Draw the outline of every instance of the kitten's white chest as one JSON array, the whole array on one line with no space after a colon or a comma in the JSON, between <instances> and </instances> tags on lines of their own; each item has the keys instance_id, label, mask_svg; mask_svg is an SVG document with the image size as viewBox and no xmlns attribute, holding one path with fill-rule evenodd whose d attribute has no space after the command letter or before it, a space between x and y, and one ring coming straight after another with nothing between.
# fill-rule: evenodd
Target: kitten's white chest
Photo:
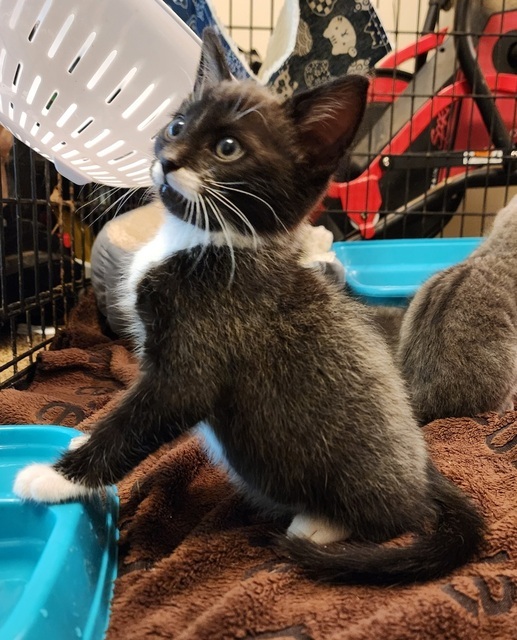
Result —
<instances>
[{"instance_id":1,"label":"kitten's white chest","mask_svg":"<svg viewBox=\"0 0 517 640\"><path fill-rule=\"evenodd\" d=\"M138 284L149 270L180 251L187 250L205 243L207 238L205 232L197 227L188 224L169 214L155 236L133 255L128 266L127 276L121 284L121 296L120 305L125 316L129 332L136 341L138 345L142 345L145 339L145 328L136 312L137 292Z\"/></svg>"}]
</instances>

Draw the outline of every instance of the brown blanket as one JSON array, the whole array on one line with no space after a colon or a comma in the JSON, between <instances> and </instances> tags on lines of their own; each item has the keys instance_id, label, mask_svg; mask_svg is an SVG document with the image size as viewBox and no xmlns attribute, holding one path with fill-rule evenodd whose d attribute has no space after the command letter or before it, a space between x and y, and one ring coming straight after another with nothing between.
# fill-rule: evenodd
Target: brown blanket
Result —
<instances>
[{"instance_id":1,"label":"brown blanket","mask_svg":"<svg viewBox=\"0 0 517 640\"><path fill-rule=\"evenodd\" d=\"M491 414L475 419L454 419L438 421L425 428L434 459L441 470L472 496L485 514L490 530L484 556L445 579L425 585L390 589L320 585L306 579L276 553L269 537L279 526L262 520L236 495L222 472L210 465L194 437L164 448L149 458L120 484L121 510L120 564L107 640L142 640L146 638L202 639L245 638L294 640L425 639L499 640L517 638L517 413L511 412L501 417ZM100 330L92 297L85 297L75 310L69 329L59 337L54 350L40 354L32 382L26 391L7 390L0 393L0 423L58 423L87 431L136 375L136 363L122 342L111 342Z\"/></svg>"}]
</instances>

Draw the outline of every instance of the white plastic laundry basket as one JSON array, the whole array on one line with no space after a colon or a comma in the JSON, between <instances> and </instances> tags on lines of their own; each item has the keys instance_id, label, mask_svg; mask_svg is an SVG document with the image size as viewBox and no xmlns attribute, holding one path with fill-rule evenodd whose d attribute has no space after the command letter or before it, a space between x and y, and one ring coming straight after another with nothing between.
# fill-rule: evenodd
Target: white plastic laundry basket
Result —
<instances>
[{"instance_id":1,"label":"white plastic laundry basket","mask_svg":"<svg viewBox=\"0 0 517 640\"><path fill-rule=\"evenodd\" d=\"M149 171L153 136L192 88L200 51L200 40L161 0L0 0L0 122L34 150L53 161L60 172L78 184L92 181L120 187L144 186L150 184Z\"/></svg>"}]
</instances>

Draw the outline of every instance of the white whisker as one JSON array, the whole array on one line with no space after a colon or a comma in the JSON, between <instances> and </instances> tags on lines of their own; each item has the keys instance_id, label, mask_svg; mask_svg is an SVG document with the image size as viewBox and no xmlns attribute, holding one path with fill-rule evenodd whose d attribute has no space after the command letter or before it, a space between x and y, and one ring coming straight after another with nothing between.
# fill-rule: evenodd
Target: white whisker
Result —
<instances>
[{"instance_id":1,"label":"white whisker","mask_svg":"<svg viewBox=\"0 0 517 640\"><path fill-rule=\"evenodd\" d=\"M240 193L254 198L258 200L267 206L271 211L275 218L283 227L287 232L287 229L284 224L279 217L274 209L269 203L259 196L251 192L246 190L238 189L234 187L226 186L231 183L220 183L215 181L211 181L213 185L232 191Z\"/></svg>"},{"instance_id":2,"label":"white whisker","mask_svg":"<svg viewBox=\"0 0 517 640\"><path fill-rule=\"evenodd\" d=\"M105 210L90 223L89 227L93 226L94 224L104 216L108 215L111 210L118 205L114 215L112 218L116 217L120 211L120 210L138 188L134 188L124 193L116 200Z\"/></svg>"},{"instance_id":3,"label":"white whisker","mask_svg":"<svg viewBox=\"0 0 517 640\"><path fill-rule=\"evenodd\" d=\"M251 113L257 113L263 120L266 125L269 126L267 121L264 115L259 111L259 107L263 105L261 104L260 104L253 107L251 107L245 110L246 111L239 112L234 116L234 120L238 120Z\"/></svg>"},{"instance_id":4,"label":"white whisker","mask_svg":"<svg viewBox=\"0 0 517 640\"><path fill-rule=\"evenodd\" d=\"M88 225L88 227L91 227L104 217L108 215L110 210L118 203L123 196L120 197L106 209L102 209L100 214L95 217ZM89 212L88 217L89 219L105 202L101 202Z\"/></svg>"},{"instance_id":5,"label":"white whisker","mask_svg":"<svg viewBox=\"0 0 517 640\"><path fill-rule=\"evenodd\" d=\"M188 224L192 224L194 213L195 215L195 202L189 200L187 204L187 210L186 208L187 218L187 222Z\"/></svg>"},{"instance_id":6,"label":"white whisker","mask_svg":"<svg viewBox=\"0 0 517 640\"><path fill-rule=\"evenodd\" d=\"M102 205L106 201L110 199L113 194L120 190L120 187L112 187L107 191L103 191L99 194L94 197L90 196L85 202L76 208L76 213L80 212L84 208L92 205L95 201L99 200L98 205L93 210L88 212L83 218L86 219L91 216L95 209ZM99 191L98 187L95 192Z\"/></svg>"},{"instance_id":7,"label":"white whisker","mask_svg":"<svg viewBox=\"0 0 517 640\"><path fill-rule=\"evenodd\" d=\"M228 227L226 222L212 201L209 198L207 201L211 207L215 217L219 224L222 232L225 238L230 252L231 260L231 267L230 276L228 284L229 289L234 280L236 263L235 258L235 254L231 237L231 231Z\"/></svg>"},{"instance_id":8,"label":"white whisker","mask_svg":"<svg viewBox=\"0 0 517 640\"><path fill-rule=\"evenodd\" d=\"M201 261L207 249L209 242L209 222L207 213L202 202L200 194L196 194L196 201L188 201L192 204L194 213L194 226L199 227L204 230L205 234L204 240L200 244L201 248L199 254L195 260L190 271L191 275L193 273L197 266ZM203 213L203 225L200 225L200 220L198 219ZM203 206L203 211L201 210L201 206ZM191 219L189 218L189 223L191 223Z\"/></svg>"},{"instance_id":9,"label":"white whisker","mask_svg":"<svg viewBox=\"0 0 517 640\"><path fill-rule=\"evenodd\" d=\"M232 113L238 113L238 111L242 103L244 96L242 93L238 98L235 104L232 108Z\"/></svg>"},{"instance_id":10,"label":"white whisker","mask_svg":"<svg viewBox=\"0 0 517 640\"><path fill-rule=\"evenodd\" d=\"M210 239L210 222L204 199L202 194L197 194L197 198L199 198L201 206L203 211L204 221L204 227L203 227L205 235L205 246L208 246Z\"/></svg>"},{"instance_id":11,"label":"white whisker","mask_svg":"<svg viewBox=\"0 0 517 640\"><path fill-rule=\"evenodd\" d=\"M227 207L231 211L237 215L237 216L245 225L250 230L251 234L254 244L254 248L256 249L258 244L258 237L254 228L252 225L240 209L218 190L205 186L207 192L213 196L217 200Z\"/></svg>"}]
</instances>

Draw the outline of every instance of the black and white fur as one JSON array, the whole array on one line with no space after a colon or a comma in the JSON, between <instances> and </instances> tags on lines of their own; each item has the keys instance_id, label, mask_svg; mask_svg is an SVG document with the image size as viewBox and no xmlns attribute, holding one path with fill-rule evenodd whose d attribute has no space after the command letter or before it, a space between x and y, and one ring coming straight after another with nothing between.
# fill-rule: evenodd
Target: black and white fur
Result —
<instances>
[{"instance_id":1,"label":"black and white fur","mask_svg":"<svg viewBox=\"0 0 517 640\"><path fill-rule=\"evenodd\" d=\"M90 439L67 453L53 467L28 467L18 474L14 491L24 498L50 502L74 498L120 480L152 451L199 425L214 456L230 469L230 475L254 501L293 518L286 535L280 542L285 552L311 575L325 580L387 584L435 579L469 560L482 544L482 519L467 498L434 468L413 417L404 385L388 348L366 310L317 271L300 266L300 229L312 207L316 204L357 128L364 111L368 81L360 76L341 77L282 103L258 85L232 81L214 33L206 32L197 86L166 129L157 136L152 175L171 217L152 242L137 254L131 267L126 303L142 346L140 376L119 405L98 423ZM415 534L414 541L398 549L379 544L407 531Z\"/></svg>"}]
</instances>

